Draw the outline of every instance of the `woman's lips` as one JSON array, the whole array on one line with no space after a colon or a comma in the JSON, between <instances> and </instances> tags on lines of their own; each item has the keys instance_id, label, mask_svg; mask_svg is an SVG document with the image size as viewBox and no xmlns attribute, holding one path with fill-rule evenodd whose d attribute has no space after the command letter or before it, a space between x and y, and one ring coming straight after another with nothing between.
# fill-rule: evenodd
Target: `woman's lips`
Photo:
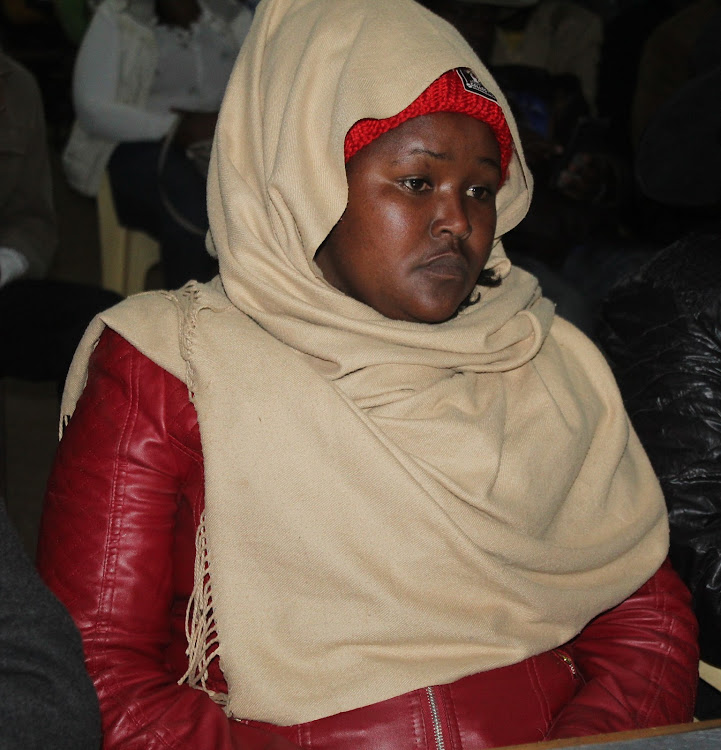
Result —
<instances>
[{"instance_id":1,"label":"woman's lips","mask_svg":"<svg viewBox=\"0 0 721 750\"><path fill-rule=\"evenodd\" d=\"M449 252L438 255L425 262L422 266L422 270L438 275L449 277L461 277L465 278L468 272L468 266L463 256L456 253Z\"/></svg>"}]
</instances>

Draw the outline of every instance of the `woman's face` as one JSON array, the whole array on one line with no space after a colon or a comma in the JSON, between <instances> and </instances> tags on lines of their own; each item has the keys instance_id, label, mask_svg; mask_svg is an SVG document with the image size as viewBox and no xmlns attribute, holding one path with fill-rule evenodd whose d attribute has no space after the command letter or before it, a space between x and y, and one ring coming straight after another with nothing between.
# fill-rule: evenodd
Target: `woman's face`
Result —
<instances>
[{"instance_id":1,"label":"woman's face","mask_svg":"<svg viewBox=\"0 0 721 750\"><path fill-rule=\"evenodd\" d=\"M489 125L460 113L436 113L410 119L363 148L347 162L348 203L344 214L316 253L315 259L328 283L391 319L430 323L442 322L452 317L473 289L489 257L496 228L495 199L501 175L499 146Z\"/></svg>"}]
</instances>

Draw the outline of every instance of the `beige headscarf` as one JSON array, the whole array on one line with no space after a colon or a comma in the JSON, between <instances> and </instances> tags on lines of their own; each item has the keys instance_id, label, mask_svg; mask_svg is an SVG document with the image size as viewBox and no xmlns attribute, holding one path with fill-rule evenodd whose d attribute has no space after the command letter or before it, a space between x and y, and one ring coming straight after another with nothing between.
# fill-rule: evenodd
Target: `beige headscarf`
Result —
<instances>
[{"instance_id":1,"label":"beige headscarf","mask_svg":"<svg viewBox=\"0 0 721 750\"><path fill-rule=\"evenodd\" d=\"M343 212L348 197L342 152L345 133L359 118L391 116L403 109L440 74L457 66L469 66L497 96L518 139L505 100L479 60L451 27L409 0L263 0L233 74L221 112L209 178L211 240L219 258L222 284L190 285L177 294L142 294L109 311L89 330L71 372L62 412L71 414L84 382L88 355L103 325L111 326L157 363L188 382L198 413L206 471L206 521L199 531L189 681L201 683L208 656L217 653L229 686L229 715L291 725L357 707L417 688L522 660L571 639L594 616L624 599L652 574L666 555L667 527L660 489L624 411L616 386L601 355L583 335L554 315L532 276L510 266L498 242L490 261L505 280L450 322L432 325L390 320L325 283L313 261L314 253ZM498 198L498 236L522 219L530 199L530 177L518 154Z\"/></svg>"}]
</instances>

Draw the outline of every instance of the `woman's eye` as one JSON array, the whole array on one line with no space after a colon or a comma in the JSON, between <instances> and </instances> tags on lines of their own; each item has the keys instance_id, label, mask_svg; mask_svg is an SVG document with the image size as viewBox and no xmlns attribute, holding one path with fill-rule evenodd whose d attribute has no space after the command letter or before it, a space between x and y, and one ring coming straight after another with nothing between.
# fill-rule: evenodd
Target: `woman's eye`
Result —
<instances>
[{"instance_id":1,"label":"woman's eye","mask_svg":"<svg viewBox=\"0 0 721 750\"><path fill-rule=\"evenodd\" d=\"M430 186L427 180L423 178L412 177L401 180L401 184L408 189L413 192L422 192L429 189Z\"/></svg>"},{"instance_id":2,"label":"woman's eye","mask_svg":"<svg viewBox=\"0 0 721 750\"><path fill-rule=\"evenodd\" d=\"M486 200L494 198L494 194L489 188L482 186L477 185L469 188L466 192L467 195L478 200Z\"/></svg>"}]
</instances>

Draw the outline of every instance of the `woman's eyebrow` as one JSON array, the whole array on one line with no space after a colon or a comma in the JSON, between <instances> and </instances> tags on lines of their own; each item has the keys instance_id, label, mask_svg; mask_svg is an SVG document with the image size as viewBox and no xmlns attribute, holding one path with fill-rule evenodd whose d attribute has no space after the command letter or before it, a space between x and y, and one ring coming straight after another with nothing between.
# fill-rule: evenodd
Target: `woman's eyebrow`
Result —
<instances>
[{"instance_id":1,"label":"woman's eyebrow","mask_svg":"<svg viewBox=\"0 0 721 750\"><path fill-rule=\"evenodd\" d=\"M446 152L434 152L428 149L417 147L406 152L400 157L392 162L392 164L397 164L409 157L417 155L426 155L439 160L449 160L452 158L450 154Z\"/></svg>"},{"instance_id":2,"label":"woman's eyebrow","mask_svg":"<svg viewBox=\"0 0 721 750\"><path fill-rule=\"evenodd\" d=\"M476 157L476 162L481 166L487 165L492 167L496 169L501 173L501 165L499 161L493 158L489 157L482 157L478 156L480 157Z\"/></svg>"},{"instance_id":3,"label":"woman's eyebrow","mask_svg":"<svg viewBox=\"0 0 721 750\"><path fill-rule=\"evenodd\" d=\"M394 165L398 164L410 157L417 155L425 155L435 159L448 161L453 158L452 154L445 152L435 152L421 147L417 147L410 150L391 162ZM475 161L480 166L490 166L501 172L501 166L498 160L490 157L476 156Z\"/></svg>"}]
</instances>

